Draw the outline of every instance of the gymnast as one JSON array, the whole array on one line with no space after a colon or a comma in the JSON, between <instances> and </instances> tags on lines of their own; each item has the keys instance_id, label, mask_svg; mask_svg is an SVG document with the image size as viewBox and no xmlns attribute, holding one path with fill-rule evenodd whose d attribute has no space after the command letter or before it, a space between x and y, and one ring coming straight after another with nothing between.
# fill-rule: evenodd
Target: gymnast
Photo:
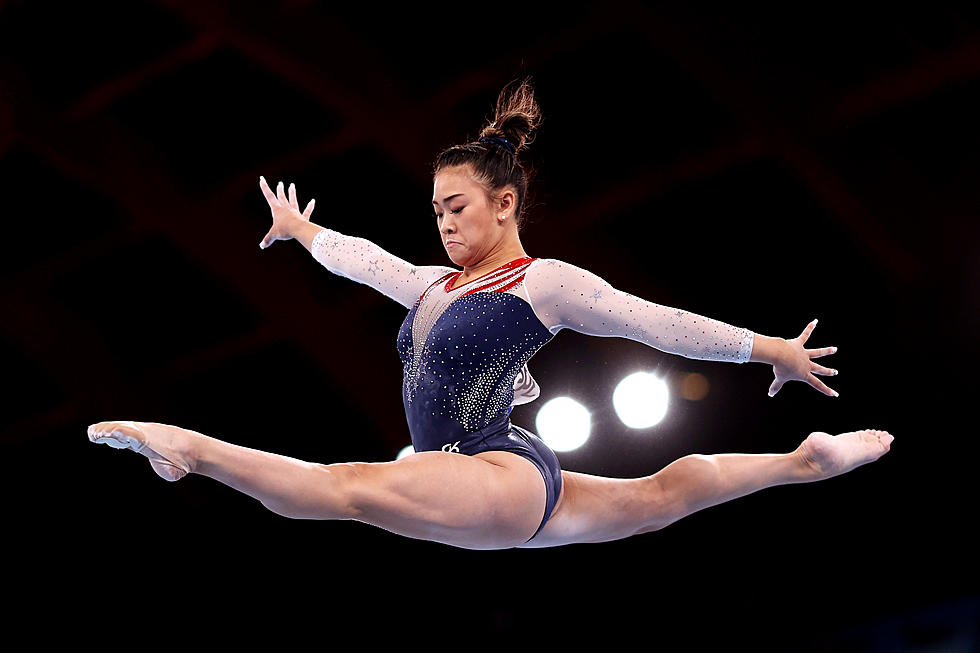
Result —
<instances>
[{"instance_id":1,"label":"gymnast","mask_svg":"<svg viewBox=\"0 0 980 653\"><path fill-rule=\"evenodd\" d=\"M701 360L766 363L773 366L772 397L789 381L803 381L831 398L839 395L816 377L838 373L811 360L834 353L835 347L804 349L817 320L792 339L770 337L683 310L650 302L614 287L590 271L558 259L528 257L519 239L530 177L521 160L542 118L528 78L500 92L493 121L484 126L476 141L450 147L439 154L433 167L433 212L438 234L453 266L414 266L363 238L346 235L311 222L313 199L301 213L294 184L278 183L275 194L262 176L258 184L271 210L273 225L259 245L264 249L277 240L297 239L328 271L369 286L409 309L396 340L403 368L402 398L415 453L391 462L317 464L228 443L189 429L154 422L104 421L88 426L89 441L141 452L158 475L173 482L190 473L211 477L258 500L274 513L296 519L353 519L406 536L471 549L538 547L610 541L657 530L695 512L771 486L824 480L878 459L889 450L894 436L883 430L865 429L835 435L812 431L793 452L780 454L689 454L642 478L607 478L560 469L556 454L535 434L510 422L512 407L534 400L541 392L526 363L563 328L600 337L625 337L665 352Z\"/></svg>"}]
</instances>

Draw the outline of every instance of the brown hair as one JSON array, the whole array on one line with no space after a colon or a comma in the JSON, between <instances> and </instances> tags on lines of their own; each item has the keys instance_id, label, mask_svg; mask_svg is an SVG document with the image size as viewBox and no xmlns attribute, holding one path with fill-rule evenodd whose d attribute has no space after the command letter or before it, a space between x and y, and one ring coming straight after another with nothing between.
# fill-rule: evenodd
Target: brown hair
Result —
<instances>
[{"instance_id":1,"label":"brown hair","mask_svg":"<svg viewBox=\"0 0 980 653\"><path fill-rule=\"evenodd\" d=\"M493 120L482 128L477 140L465 144L452 146L442 151L437 157L432 172L434 178L442 169L457 166L468 166L491 200L499 201L498 193L508 186L512 186L516 195L516 205L515 218L518 230L522 228L525 218L529 183L535 171L521 163L520 155L533 140L533 134L542 121L540 109L534 98L533 89L529 78L513 81L505 86L498 98ZM498 141L480 141L479 138L506 138L514 152ZM518 82L518 86L509 92L508 88Z\"/></svg>"}]
</instances>

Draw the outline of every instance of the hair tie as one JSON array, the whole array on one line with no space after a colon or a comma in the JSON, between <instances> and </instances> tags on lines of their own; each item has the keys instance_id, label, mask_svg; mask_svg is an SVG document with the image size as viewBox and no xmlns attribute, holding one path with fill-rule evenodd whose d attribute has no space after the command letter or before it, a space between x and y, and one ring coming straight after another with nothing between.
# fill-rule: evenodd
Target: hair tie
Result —
<instances>
[{"instance_id":1,"label":"hair tie","mask_svg":"<svg viewBox=\"0 0 980 653\"><path fill-rule=\"evenodd\" d=\"M504 147L511 155L515 154L515 149L513 145L505 138L501 137L481 137L478 141L485 142L491 142L495 143L500 146Z\"/></svg>"}]
</instances>

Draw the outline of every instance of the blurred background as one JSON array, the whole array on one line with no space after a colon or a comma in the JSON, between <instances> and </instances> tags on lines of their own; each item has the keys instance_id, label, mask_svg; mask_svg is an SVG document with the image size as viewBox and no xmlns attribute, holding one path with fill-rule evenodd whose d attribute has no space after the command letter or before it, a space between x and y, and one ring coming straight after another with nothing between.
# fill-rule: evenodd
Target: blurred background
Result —
<instances>
[{"instance_id":1,"label":"blurred background","mask_svg":"<svg viewBox=\"0 0 980 653\"><path fill-rule=\"evenodd\" d=\"M391 636L400 640L452 634L451 646L489 642L580 643L595 635L603 645L743 644L756 650L977 650L980 597L976 557L976 426L968 405L976 401L980 99L980 10L974 7L805 8L680 7L625 2L387 8L304 1L250 3L135 0L84 3L26 0L0 3L0 164L5 248L0 261L0 350L7 381L0 420L10 621L42 641L64 636L110 642L132 634L223 639L269 626L283 637ZM196 476L168 485L138 455L90 445L84 430L94 422L119 418L175 424L243 445L319 462L392 460L409 442L395 339L406 310L368 287L329 273L296 241L258 248L272 221L257 178L296 183L301 207L316 197L312 222L365 238L418 265L449 264L432 217L431 163L442 148L477 138L506 83L530 75L545 119L526 161L538 171L522 241L529 255L573 262L637 296L787 339L820 318L807 347L839 346L839 353L819 361L841 371L826 380L839 399L794 382L770 399L771 366L691 360L620 338L594 338L565 329L528 363L543 395L511 413L513 422L532 430L539 405L555 396L573 396L593 413L587 445L559 455L563 469L616 477L647 476L687 453L791 452L809 432L885 428L897 439L882 460L826 482L773 488L697 513L658 532L610 543L538 550L470 551L400 537L360 523L289 521L214 480ZM671 389L668 415L653 428L631 430L617 420L610 397L617 380L638 369L657 373Z\"/></svg>"}]
</instances>

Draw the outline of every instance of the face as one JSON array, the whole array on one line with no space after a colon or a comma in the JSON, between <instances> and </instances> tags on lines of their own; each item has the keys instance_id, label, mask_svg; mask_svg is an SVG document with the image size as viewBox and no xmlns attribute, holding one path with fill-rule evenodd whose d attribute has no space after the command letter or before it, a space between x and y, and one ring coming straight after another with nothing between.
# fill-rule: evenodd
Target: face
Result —
<instances>
[{"instance_id":1,"label":"face","mask_svg":"<svg viewBox=\"0 0 980 653\"><path fill-rule=\"evenodd\" d=\"M497 246L507 234L508 223L514 223L513 206L515 197L513 191L507 190L500 201L493 206L484 189L475 179L466 167L458 166L441 170L434 178L433 208L437 225L443 245L455 265L462 266L475 265ZM503 220L499 219L502 214L508 216ZM446 242L454 240L456 244Z\"/></svg>"}]
</instances>

